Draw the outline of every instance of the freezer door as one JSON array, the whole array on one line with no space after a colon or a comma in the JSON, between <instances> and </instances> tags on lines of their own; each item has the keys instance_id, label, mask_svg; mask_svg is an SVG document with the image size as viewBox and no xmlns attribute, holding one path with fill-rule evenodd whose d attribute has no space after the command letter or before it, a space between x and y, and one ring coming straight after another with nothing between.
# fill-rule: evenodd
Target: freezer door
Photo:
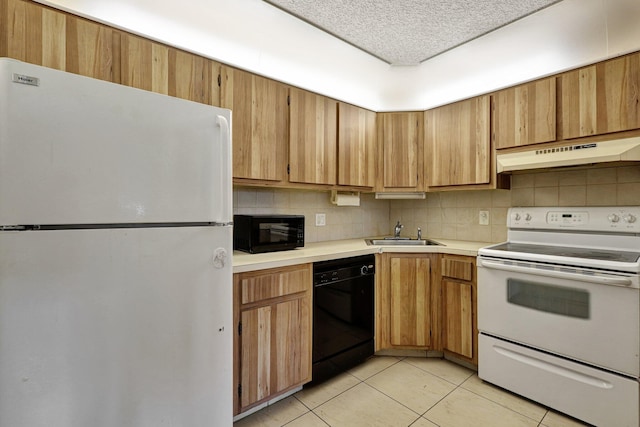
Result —
<instances>
[{"instance_id":1,"label":"freezer door","mask_svg":"<svg viewBox=\"0 0 640 427\"><path fill-rule=\"evenodd\" d=\"M232 422L232 271L230 255L231 227L0 232L0 426L58 427L81 426L230 426Z\"/></svg>"},{"instance_id":2,"label":"freezer door","mask_svg":"<svg viewBox=\"0 0 640 427\"><path fill-rule=\"evenodd\" d=\"M232 217L230 121L231 111L4 58L0 62L0 225L35 224L78 224L188 222L230 222Z\"/></svg>"}]
</instances>

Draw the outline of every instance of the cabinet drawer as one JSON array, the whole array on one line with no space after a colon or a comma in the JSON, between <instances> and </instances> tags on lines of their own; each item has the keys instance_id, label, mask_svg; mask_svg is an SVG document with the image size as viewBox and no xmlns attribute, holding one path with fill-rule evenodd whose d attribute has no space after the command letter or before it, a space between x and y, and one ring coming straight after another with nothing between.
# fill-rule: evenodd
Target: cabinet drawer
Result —
<instances>
[{"instance_id":1,"label":"cabinet drawer","mask_svg":"<svg viewBox=\"0 0 640 427\"><path fill-rule=\"evenodd\" d=\"M446 257L443 257L441 266L442 272L442 276L468 281L474 280L474 276L475 264L473 259L462 259Z\"/></svg>"},{"instance_id":2,"label":"cabinet drawer","mask_svg":"<svg viewBox=\"0 0 640 427\"><path fill-rule=\"evenodd\" d=\"M261 271L238 274L237 281L239 283L241 296L241 304L247 304L256 302L262 300L284 296L310 290L310 286L312 282L312 268L311 264L305 264L296 266L273 269L265 271Z\"/></svg>"}]
</instances>

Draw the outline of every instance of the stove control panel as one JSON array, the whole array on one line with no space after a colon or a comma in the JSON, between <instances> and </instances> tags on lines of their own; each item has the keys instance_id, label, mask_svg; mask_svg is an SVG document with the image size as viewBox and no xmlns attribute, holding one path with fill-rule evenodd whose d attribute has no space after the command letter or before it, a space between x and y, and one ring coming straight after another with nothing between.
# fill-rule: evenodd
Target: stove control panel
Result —
<instances>
[{"instance_id":1,"label":"stove control panel","mask_svg":"<svg viewBox=\"0 0 640 427\"><path fill-rule=\"evenodd\" d=\"M546 219L548 224L563 226L575 226L584 225L589 222L589 214L586 212L557 212L553 211L547 213Z\"/></svg>"},{"instance_id":2,"label":"stove control panel","mask_svg":"<svg viewBox=\"0 0 640 427\"><path fill-rule=\"evenodd\" d=\"M618 233L640 233L640 206L630 206L626 207L534 207L510 208L507 223L508 227L514 229L572 229L588 231L604 231Z\"/></svg>"}]
</instances>

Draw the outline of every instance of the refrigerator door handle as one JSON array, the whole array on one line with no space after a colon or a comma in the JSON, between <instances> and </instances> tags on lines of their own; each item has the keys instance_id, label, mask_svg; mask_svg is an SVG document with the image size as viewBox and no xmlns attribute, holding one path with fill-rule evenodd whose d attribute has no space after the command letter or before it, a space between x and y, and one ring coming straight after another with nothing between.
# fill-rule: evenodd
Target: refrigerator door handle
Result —
<instances>
[{"instance_id":1,"label":"refrigerator door handle","mask_svg":"<svg viewBox=\"0 0 640 427\"><path fill-rule=\"evenodd\" d=\"M219 201L222 208L220 214L219 223L228 223L232 222L232 208L233 198L231 188L231 167L232 163L231 154L231 142L229 121L223 115L217 115L217 119L216 123L220 130L220 150L219 155L221 160L220 175L217 181L221 188L221 196L222 200L218 201L212 201L217 205Z\"/></svg>"}]
</instances>

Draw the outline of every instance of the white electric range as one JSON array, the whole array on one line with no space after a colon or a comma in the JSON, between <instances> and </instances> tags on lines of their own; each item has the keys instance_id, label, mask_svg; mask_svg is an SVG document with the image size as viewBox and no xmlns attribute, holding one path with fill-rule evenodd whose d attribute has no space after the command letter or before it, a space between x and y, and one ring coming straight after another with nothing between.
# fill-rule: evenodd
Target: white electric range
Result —
<instances>
[{"instance_id":1,"label":"white electric range","mask_svg":"<svg viewBox=\"0 0 640 427\"><path fill-rule=\"evenodd\" d=\"M551 207L511 208L508 217L508 242L479 249L478 271L479 376L483 379L577 418L599 426L638 426L640 422L640 267L640 206L626 207Z\"/></svg>"}]
</instances>

